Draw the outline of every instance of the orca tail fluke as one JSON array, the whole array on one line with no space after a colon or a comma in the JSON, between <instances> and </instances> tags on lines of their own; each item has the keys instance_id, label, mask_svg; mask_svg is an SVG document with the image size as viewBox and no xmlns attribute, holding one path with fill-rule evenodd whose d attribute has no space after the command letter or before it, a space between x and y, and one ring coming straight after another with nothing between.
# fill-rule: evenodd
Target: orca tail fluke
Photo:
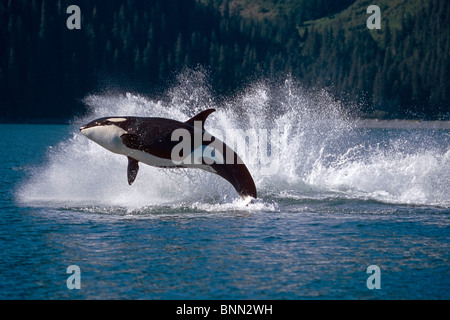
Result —
<instances>
[{"instance_id":1,"label":"orca tail fluke","mask_svg":"<svg viewBox=\"0 0 450 320\"><path fill-rule=\"evenodd\" d=\"M257 199L257 193L255 184L253 179L245 164L214 164L210 166L217 172L215 173L220 176L232 184L235 189L241 198L245 200L250 197Z\"/></svg>"}]
</instances>

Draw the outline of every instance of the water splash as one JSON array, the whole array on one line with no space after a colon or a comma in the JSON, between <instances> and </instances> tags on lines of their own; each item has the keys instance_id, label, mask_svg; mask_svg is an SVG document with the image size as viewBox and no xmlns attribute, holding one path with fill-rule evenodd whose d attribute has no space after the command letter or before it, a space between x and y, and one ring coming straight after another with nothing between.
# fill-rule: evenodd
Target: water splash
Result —
<instances>
[{"instance_id":1,"label":"water splash","mask_svg":"<svg viewBox=\"0 0 450 320\"><path fill-rule=\"evenodd\" d=\"M423 133L422 141L419 146L417 142L411 142L407 139L401 138L391 141L382 146L378 144L368 147L363 144L350 149L331 163L327 164L317 160L312 170L305 181L312 185L325 187L330 190L337 190L357 198L378 200L383 202L419 205L431 205L445 207L450 207L450 192L449 188L450 174L450 150L438 149L427 145L433 141Z\"/></svg>"},{"instance_id":2,"label":"water splash","mask_svg":"<svg viewBox=\"0 0 450 320\"><path fill-rule=\"evenodd\" d=\"M421 131L404 131L393 138L385 131L359 129L348 105L336 100L325 90L307 90L288 77L283 83L257 82L236 95L217 102L204 72L188 70L179 75L177 84L168 90L164 99L156 101L136 94L107 93L89 96L84 100L90 111L85 116L73 120L71 137L49 150L46 163L36 169L18 189L17 200L24 204L64 207L123 207L128 212L136 209L167 206L174 208L182 204L196 210L214 211L248 210L277 211L279 199L325 199L330 196L365 200L370 199L386 202L450 207L449 193L450 165L449 135L435 135ZM78 127L96 118L110 116L138 116L165 117L184 121L206 108L216 108L217 112L208 118L206 129L223 140L243 158L255 180L261 200L247 208L241 208L238 195L230 184L217 176L200 170L175 170L159 169L143 165L133 186L128 186L126 179L127 160L124 156L112 154L79 134Z\"/></svg>"}]
</instances>

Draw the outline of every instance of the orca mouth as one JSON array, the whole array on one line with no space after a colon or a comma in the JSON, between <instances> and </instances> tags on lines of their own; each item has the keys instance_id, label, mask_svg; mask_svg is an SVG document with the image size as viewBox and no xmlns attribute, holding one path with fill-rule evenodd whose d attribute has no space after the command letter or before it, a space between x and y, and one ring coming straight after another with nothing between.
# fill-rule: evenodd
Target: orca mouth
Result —
<instances>
[{"instance_id":1,"label":"orca mouth","mask_svg":"<svg viewBox=\"0 0 450 320\"><path fill-rule=\"evenodd\" d=\"M88 129L94 127L99 126L99 123L95 121L92 122L87 124L80 127L79 130L82 131L86 129Z\"/></svg>"},{"instance_id":2,"label":"orca mouth","mask_svg":"<svg viewBox=\"0 0 450 320\"><path fill-rule=\"evenodd\" d=\"M85 136L88 136L86 135L87 133L86 129L88 129L88 127L86 126L81 126L79 129L81 134Z\"/></svg>"},{"instance_id":3,"label":"orca mouth","mask_svg":"<svg viewBox=\"0 0 450 320\"><path fill-rule=\"evenodd\" d=\"M92 126L88 124L86 125L82 125L84 126L79 127L79 131L84 135L86 136L86 134L88 130L89 129L95 126Z\"/></svg>"}]
</instances>

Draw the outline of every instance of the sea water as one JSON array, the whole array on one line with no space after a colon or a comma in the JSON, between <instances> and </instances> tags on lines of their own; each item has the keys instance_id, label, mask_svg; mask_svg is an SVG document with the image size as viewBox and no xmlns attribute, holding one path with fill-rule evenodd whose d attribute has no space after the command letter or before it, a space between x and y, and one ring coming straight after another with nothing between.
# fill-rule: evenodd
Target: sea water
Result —
<instances>
[{"instance_id":1,"label":"sea water","mask_svg":"<svg viewBox=\"0 0 450 320\"><path fill-rule=\"evenodd\" d=\"M384 128L369 128L351 116L348 106L334 99L325 91L307 92L289 79L276 86L262 82L256 83L235 96L216 99L200 74L180 74L179 82L158 100L134 94L107 93L88 96L85 100L90 110L69 125L0 125L2 156L0 162L0 299L450 299L449 231L450 203L450 128L397 128L391 125ZM246 206L229 183L217 176L200 170L165 170L142 165L135 183L130 188L126 176L127 162L126 157L110 153L81 135L77 127L99 117L135 115L166 117L184 121L200 111L212 107L218 109L206 120L206 130L222 137L233 135L234 141L246 141L240 153L254 178L258 192L258 200ZM68 266L79 266L78 289L70 289ZM378 274L371 273L369 266L378 266Z\"/></svg>"}]
</instances>

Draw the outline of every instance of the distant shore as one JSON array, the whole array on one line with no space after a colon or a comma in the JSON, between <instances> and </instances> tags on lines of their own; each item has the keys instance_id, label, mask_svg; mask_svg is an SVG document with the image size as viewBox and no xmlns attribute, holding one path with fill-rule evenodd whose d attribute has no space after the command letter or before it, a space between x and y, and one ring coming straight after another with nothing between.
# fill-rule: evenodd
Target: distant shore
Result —
<instances>
[{"instance_id":1,"label":"distant shore","mask_svg":"<svg viewBox=\"0 0 450 320\"><path fill-rule=\"evenodd\" d=\"M407 120L399 120L401 119L394 120L362 119L354 119L357 128L364 128L397 129L450 129L450 121L443 121ZM0 124L33 124L40 125L38 124L49 125L53 124L58 125L66 125L72 122L64 119L28 119L20 121L9 121L5 119L0 119Z\"/></svg>"},{"instance_id":2,"label":"distant shore","mask_svg":"<svg viewBox=\"0 0 450 320\"><path fill-rule=\"evenodd\" d=\"M435 121L413 120L389 120L367 119L357 119L356 122L357 127L363 128L398 129L450 129L450 121Z\"/></svg>"}]
</instances>

